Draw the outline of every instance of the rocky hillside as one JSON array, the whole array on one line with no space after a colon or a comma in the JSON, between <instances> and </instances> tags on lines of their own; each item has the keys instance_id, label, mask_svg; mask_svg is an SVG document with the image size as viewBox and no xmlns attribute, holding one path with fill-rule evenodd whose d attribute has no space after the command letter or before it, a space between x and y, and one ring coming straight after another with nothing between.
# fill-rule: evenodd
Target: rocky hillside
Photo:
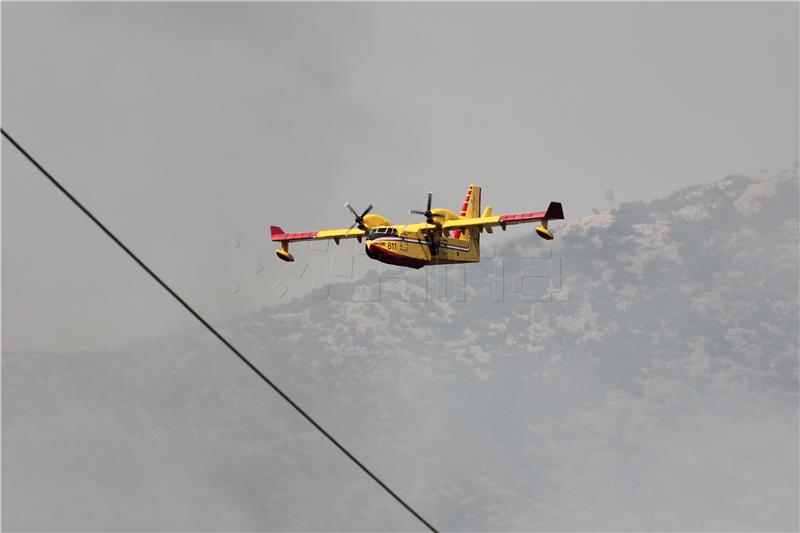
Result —
<instances>
[{"instance_id":1,"label":"rocky hillside","mask_svg":"<svg viewBox=\"0 0 800 533\"><path fill-rule=\"evenodd\" d=\"M485 260L469 267L409 272L390 268L227 323L223 330L238 346L436 526L444 530L790 530L798 528L798 169L733 178L688 188L656 201L631 203L565 224L549 244L522 230L511 246L494 250L484 243ZM199 330L130 345L114 353L3 353L3 528L17 530L416 530L418 525L208 335Z\"/></svg>"}]
</instances>

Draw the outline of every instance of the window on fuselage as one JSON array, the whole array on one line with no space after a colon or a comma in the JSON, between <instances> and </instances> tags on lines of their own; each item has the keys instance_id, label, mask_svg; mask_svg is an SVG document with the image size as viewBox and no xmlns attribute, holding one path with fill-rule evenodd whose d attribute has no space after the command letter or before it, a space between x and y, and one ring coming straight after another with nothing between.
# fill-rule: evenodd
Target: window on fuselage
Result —
<instances>
[{"instance_id":1,"label":"window on fuselage","mask_svg":"<svg viewBox=\"0 0 800 533\"><path fill-rule=\"evenodd\" d=\"M379 238L387 234L390 228L382 227L372 228L367 235L367 239L370 240L375 238Z\"/></svg>"}]
</instances>

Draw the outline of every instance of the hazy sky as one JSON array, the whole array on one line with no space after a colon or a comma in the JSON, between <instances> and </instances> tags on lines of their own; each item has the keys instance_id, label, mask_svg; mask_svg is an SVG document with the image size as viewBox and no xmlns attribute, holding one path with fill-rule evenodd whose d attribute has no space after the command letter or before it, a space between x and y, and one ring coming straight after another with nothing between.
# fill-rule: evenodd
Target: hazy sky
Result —
<instances>
[{"instance_id":1,"label":"hazy sky","mask_svg":"<svg viewBox=\"0 0 800 533\"><path fill-rule=\"evenodd\" d=\"M353 221L341 205L348 200L358 207L374 202L377 212L403 223L432 189L436 204L456 209L470 180L484 186L483 202L499 211L529 211L560 199L569 218L605 206L604 191L614 189L618 201L648 199L693 183L715 180L728 174L791 166L798 154L798 7L797 3L617 4L372 4L2 3L2 125L135 250L215 323L280 300L271 288L279 280L290 289L283 299L311 288L310 279L325 274L329 258L307 245L292 248L300 266L310 264L299 280L275 257L266 230L271 223L292 231L349 225ZM142 336L158 335L193 324L183 312L6 143L2 142L3 349L37 348L58 351L111 347ZM346 243L338 253L357 252L356 243Z\"/></svg>"}]
</instances>

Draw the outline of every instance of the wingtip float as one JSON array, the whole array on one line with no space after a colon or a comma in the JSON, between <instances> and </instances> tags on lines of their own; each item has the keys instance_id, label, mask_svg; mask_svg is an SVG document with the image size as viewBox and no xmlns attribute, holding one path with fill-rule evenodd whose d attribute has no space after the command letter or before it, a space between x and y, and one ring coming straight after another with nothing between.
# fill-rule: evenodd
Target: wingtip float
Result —
<instances>
[{"instance_id":1,"label":"wingtip float","mask_svg":"<svg viewBox=\"0 0 800 533\"><path fill-rule=\"evenodd\" d=\"M354 214L355 221L348 229L329 229L312 232L288 233L278 226L270 226L271 239L282 246L276 250L276 255L282 260L290 262L295 260L289 250L289 242L331 239L338 245L341 239L355 238L360 242L364 241L367 254L370 258L389 264L413 268L431 265L476 262L480 261L480 236L482 232L493 233L493 228L499 226L504 232L509 225L539 222L534 231L543 239L552 240L554 236L548 225L548 221L564 219L563 208L560 202L551 202L545 211L502 215L493 215L491 206L481 211L481 187L471 184L458 214L443 208L432 208L432 193L428 193L426 210L410 210L410 213L425 216L425 222L402 225L395 225L383 216L371 213L371 204L360 214L348 203L344 206Z\"/></svg>"}]
</instances>

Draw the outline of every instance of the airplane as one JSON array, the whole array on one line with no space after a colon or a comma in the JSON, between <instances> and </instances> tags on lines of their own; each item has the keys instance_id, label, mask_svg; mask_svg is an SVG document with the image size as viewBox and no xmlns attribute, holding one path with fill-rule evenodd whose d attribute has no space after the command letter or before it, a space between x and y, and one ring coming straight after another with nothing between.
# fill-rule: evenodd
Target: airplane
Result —
<instances>
[{"instance_id":1,"label":"airplane","mask_svg":"<svg viewBox=\"0 0 800 533\"><path fill-rule=\"evenodd\" d=\"M493 228L499 226L504 232L509 225L538 222L535 232L544 239L551 240L555 237L548 227L548 221L564 219L562 205L558 202L551 202L546 211L503 215L494 215L490 206L481 211L481 188L474 184L470 184L459 214L443 208L432 208L432 193L428 192L427 207L424 211L411 209L409 213L425 216L425 222L402 225L394 225L386 218L377 214L371 214L371 203L360 215L348 202L344 205L355 216L355 221L348 229L327 229L313 232L287 233L278 226L270 226L272 241L279 242L281 247L276 250L277 257L285 261L294 261L294 257L289 252L289 242L331 239L338 245L342 239L356 238L359 242L364 241L367 255L371 258L389 264L417 269L431 265L478 262L480 258L480 236L482 232L493 233Z\"/></svg>"}]
</instances>

